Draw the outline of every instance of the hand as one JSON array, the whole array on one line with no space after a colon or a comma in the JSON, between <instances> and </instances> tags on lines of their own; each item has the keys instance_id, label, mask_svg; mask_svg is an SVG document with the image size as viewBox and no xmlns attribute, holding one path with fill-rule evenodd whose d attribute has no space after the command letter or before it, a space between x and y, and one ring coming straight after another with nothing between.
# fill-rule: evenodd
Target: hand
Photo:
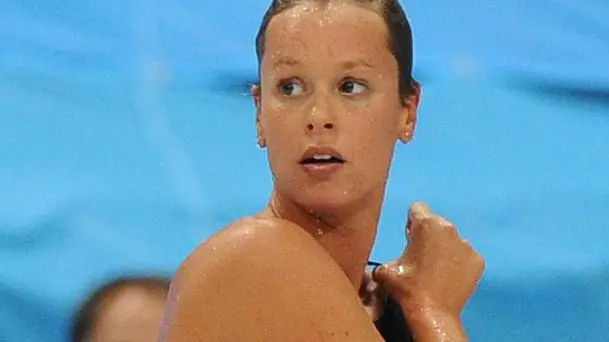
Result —
<instances>
[{"instance_id":1,"label":"hand","mask_svg":"<svg viewBox=\"0 0 609 342\"><path fill-rule=\"evenodd\" d=\"M410 208L406 232L408 244L402 256L394 261L379 267L373 274L374 280L383 286L387 291L402 307L406 311L416 311L427 310L444 313L458 320L467 302L472 295L482 275L485 265L483 258L473 250L470 244L459 236L454 225L442 217L432 214L427 206L422 203L415 203Z\"/></svg>"}]
</instances>

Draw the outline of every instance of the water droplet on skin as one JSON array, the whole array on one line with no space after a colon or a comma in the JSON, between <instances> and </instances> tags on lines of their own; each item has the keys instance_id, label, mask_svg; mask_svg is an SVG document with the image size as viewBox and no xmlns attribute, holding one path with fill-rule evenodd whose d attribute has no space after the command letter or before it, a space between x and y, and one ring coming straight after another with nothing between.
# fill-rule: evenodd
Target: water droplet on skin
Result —
<instances>
[{"instance_id":1,"label":"water droplet on skin","mask_svg":"<svg viewBox=\"0 0 609 342\"><path fill-rule=\"evenodd\" d=\"M319 236L321 236L325 233L324 232L321 228L317 228L316 230L316 234Z\"/></svg>"},{"instance_id":2,"label":"water droplet on skin","mask_svg":"<svg viewBox=\"0 0 609 342\"><path fill-rule=\"evenodd\" d=\"M398 265L397 270L399 275L403 275L406 271L404 266L402 265Z\"/></svg>"},{"instance_id":3,"label":"water droplet on skin","mask_svg":"<svg viewBox=\"0 0 609 342\"><path fill-rule=\"evenodd\" d=\"M316 105L314 105L311 110L311 115L316 115L318 110Z\"/></svg>"}]
</instances>

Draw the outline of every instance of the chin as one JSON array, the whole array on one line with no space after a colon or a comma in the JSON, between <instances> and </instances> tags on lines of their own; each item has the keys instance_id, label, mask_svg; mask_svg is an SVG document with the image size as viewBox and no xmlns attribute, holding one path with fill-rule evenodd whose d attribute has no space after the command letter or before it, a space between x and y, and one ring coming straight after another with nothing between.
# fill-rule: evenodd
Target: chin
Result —
<instances>
[{"instance_id":1,"label":"chin","mask_svg":"<svg viewBox=\"0 0 609 342\"><path fill-rule=\"evenodd\" d=\"M311 188L293 194L292 198L297 203L308 210L320 213L325 213L330 214L339 212L350 206L352 204L357 201L357 196L355 196L354 191L348 191L344 189L326 189L324 190Z\"/></svg>"}]
</instances>

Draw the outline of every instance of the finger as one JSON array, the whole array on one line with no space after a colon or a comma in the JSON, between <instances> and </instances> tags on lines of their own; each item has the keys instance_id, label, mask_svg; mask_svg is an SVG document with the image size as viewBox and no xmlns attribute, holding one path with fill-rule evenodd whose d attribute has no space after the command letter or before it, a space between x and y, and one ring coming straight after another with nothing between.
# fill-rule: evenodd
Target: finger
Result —
<instances>
[{"instance_id":1,"label":"finger","mask_svg":"<svg viewBox=\"0 0 609 342\"><path fill-rule=\"evenodd\" d=\"M431 211L427 205L425 203L421 202L416 202L411 205L409 213L409 218L415 220L421 220L432 217L433 215Z\"/></svg>"},{"instance_id":2,"label":"finger","mask_svg":"<svg viewBox=\"0 0 609 342\"><path fill-rule=\"evenodd\" d=\"M394 279L397 277L405 275L406 273L410 271L410 267L405 266L401 261L395 260L377 267L373 271L372 275L373 281L380 285L383 285L389 281L390 283L392 278Z\"/></svg>"},{"instance_id":3,"label":"finger","mask_svg":"<svg viewBox=\"0 0 609 342\"><path fill-rule=\"evenodd\" d=\"M373 281L379 284L384 284L385 282L389 277L391 272L390 269L395 267L396 261L392 261L386 264L376 266L372 271L372 277Z\"/></svg>"},{"instance_id":4,"label":"finger","mask_svg":"<svg viewBox=\"0 0 609 342\"><path fill-rule=\"evenodd\" d=\"M412 229L415 221L419 221L433 216L429 208L425 203L421 202L414 202L409 209L409 210L405 233L407 242L410 243L412 240Z\"/></svg>"}]
</instances>

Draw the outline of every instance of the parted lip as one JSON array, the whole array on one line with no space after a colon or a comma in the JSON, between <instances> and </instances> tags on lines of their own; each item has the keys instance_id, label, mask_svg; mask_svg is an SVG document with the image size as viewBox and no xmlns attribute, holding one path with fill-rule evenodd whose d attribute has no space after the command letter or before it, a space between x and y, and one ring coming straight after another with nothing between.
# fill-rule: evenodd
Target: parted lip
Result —
<instances>
[{"instance_id":1,"label":"parted lip","mask_svg":"<svg viewBox=\"0 0 609 342\"><path fill-rule=\"evenodd\" d=\"M342 155L338 151L332 147L328 146L309 146L305 151L302 156L300 160L300 164L304 164L321 161L333 162L342 163L346 162Z\"/></svg>"}]
</instances>

